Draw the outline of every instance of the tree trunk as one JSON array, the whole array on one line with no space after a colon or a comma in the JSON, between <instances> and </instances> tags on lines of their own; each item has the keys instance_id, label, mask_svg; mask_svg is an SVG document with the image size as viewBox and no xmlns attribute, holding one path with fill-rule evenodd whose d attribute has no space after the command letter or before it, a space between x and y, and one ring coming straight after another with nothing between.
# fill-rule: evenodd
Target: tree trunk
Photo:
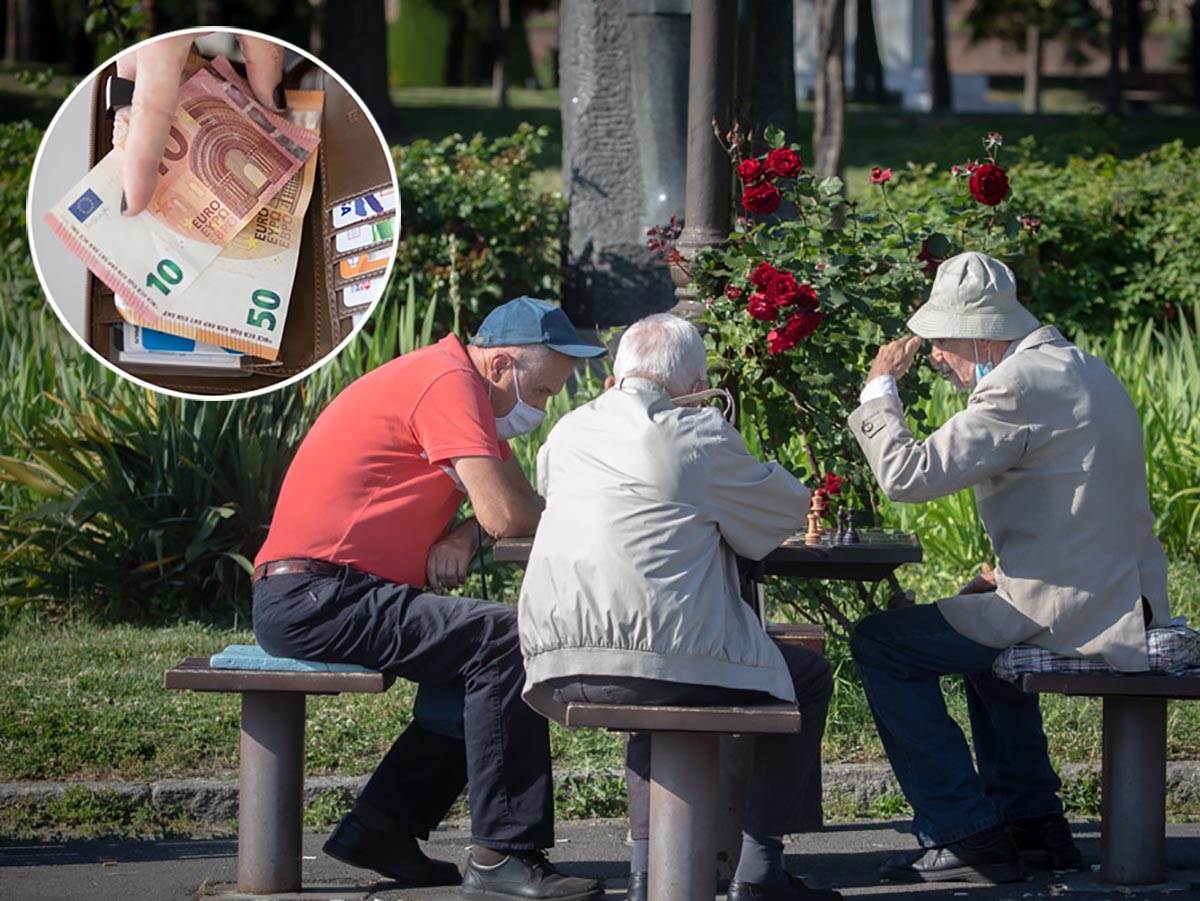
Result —
<instances>
[{"instance_id":1,"label":"tree trunk","mask_svg":"<svg viewBox=\"0 0 1200 901\"><path fill-rule=\"evenodd\" d=\"M225 23L225 16L223 0L197 0L196 7L197 25L220 25Z\"/></svg>"},{"instance_id":2,"label":"tree trunk","mask_svg":"<svg viewBox=\"0 0 1200 901\"><path fill-rule=\"evenodd\" d=\"M927 48L931 103L931 110L938 112L949 112L952 107L952 101L947 52L946 0L926 0L927 26Z\"/></svg>"},{"instance_id":3,"label":"tree trunk","mask_svg":"<svg viewBox=\"0 0 1200 901\"><path fill-rule=\"evenodd\" d=\"M814 170L818 177L840 176L845 139L844 30L845 0L814 0L817 24L816 61L814 88Z\"/></svg>"},{"instance_id":4,"label":"tree trunk","mask_svg":"<svg viewBox=\"0 0 1200 901\"><path fill-rule=\"evenodd\" d=\"M1192 94L1191 98L1193 106L1200 108L1200 0L1193 0L1190 6L1189 14L1191 39L1190 43L1189 64Z\"/></svg>"},{"instance_id":5,"label":"tree trunk","mask_svg":"<svg viewBox=\"0 0 1200 901\"><path fill-rule=\"evenodd\" d=\"M381 1L338 5L335 16L332 9L327 10L322 31L322 60L353 87L385 132L398 128L398 118L388 91L387 44L384 5Z\"/></svg>"},{"instance_id":6,"label":"tree trunk","mask_svg":"<svg viewBox=\"0 0 1200 901\"><path fill-rule=\"evenodd\" d=\"M1040 96L1043 59L1043 30L1037 25L1028 25L1026 35L1023 111L1030 114L1040 113Z\"/></svg>"},{"instance_id":7,"label":"tree trunk","mask_svg":"<svg viewBox=\"0 0 1200 901\"><path fill-rule=\"evenodd\" d=\"M750 121L759 136L767 125L773 125L783 130L789 141L798 140L799 132L797 101L795 88L794 9L792 0L766 2L759 0L754 13L750 89Z\"/></svg>"},{"instance_id":8,"label":"tree trunk","mask_svg":"<svg viewBox=\"0 0 1200 901\"><path fill-rule=\"evenodd\" d=\"M854 81L852 99L858 102L869 102L882 103L886 99L883 67L880 55L873 13L873 0L856 0L856 25Z\"/></svg>"},{"instance_id":9,"label":"tree trunk","mask_svg":"<svg viewBox=\"0 0 1200 901\"><path fill-rule=\"evenodd\" d=\"M1144 69L1143 53L1144 23L1143 13L1140 0L1124 0L1126 5L1125 36L1127 67L1128 72L1135 75L1141 75Z\"/></svg>"},{"instance_id":10,"label":"tree trunk","mask_svg":"<svg viewBox=\"0 0 1200 901\"><path fill-rule=\"evenodd\" d=\"M311 12L310 17L308 50L315 56L322 57L323 51L323 33L326 10L325 0L309 0Z\"/></svg>"},{"instance_id":11,"label":"tree trunk","mask_svg":"<svg viewBox=\"0 0 1200 901\"><path fill-rule=\"evenodd\" d=\"M18 61L18 40L21 27L20 14L21 5L19 0L7 0L6 5L5 30L5 60L10 63Z\"/></svg>"},{"instance_id":12,"label":"tree trunk","mask_svg":"<svg viewBox=\"0 0 1200 901\"><path fill-rule=\"evenodd\" d=\"M1124 0L1112 0L1112 13L1109 24L1108 45L1108 71L1106 81L1106 110L1111 115L1119 116L1122 112L1122 83L1120 61L1120 52L1122 41L1122 23L1124 16Z\"/></svg>"},{"instance_id":13,"label":"tree trunk","mask_svg":"<svg viewBox=\"0 0 1200 901\"><path fill-rule=\"evenodd\" d=\"M511 23L511 0L498 0L498 23L497 40L493 65L492 79L493 101L497 108L504 109L508 107L507 55L509 47Z\"/></svg>"}]
</instances>

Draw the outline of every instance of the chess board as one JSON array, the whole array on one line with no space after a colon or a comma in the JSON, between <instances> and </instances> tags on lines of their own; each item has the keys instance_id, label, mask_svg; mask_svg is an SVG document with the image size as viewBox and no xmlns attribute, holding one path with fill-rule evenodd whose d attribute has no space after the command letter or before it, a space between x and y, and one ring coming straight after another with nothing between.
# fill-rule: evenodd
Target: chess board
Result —
<instances>
[{"instance_id":1,"label":"chess board","mask_svg":"<svg viewBox=\"0 0 1200 901\"><path fill-rule=\"evenodd\" d=\"M786 548L809 547L825 547L868 546L878 548L911 547L918 542L913 533L899 530L871 529L856 529L858 541L848 544L840 542L836 529L822 529L820 543L812 545L806 544L806 534L798 531L782 542L781 547Z\"/></svg>"}]
</instances>

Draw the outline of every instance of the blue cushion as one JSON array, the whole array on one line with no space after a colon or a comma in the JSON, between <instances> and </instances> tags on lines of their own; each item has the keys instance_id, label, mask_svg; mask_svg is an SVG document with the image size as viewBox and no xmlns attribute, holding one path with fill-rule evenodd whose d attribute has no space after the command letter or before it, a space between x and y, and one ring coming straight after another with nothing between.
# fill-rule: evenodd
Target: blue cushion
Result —
<instances>
[{"instance_id":1,"label":"blue cushion","mask_svg":"<svg viewBox=\"0 0 1200 901\"><path fill-rule=\"evenodd\" d=\"M258 645L231 645L210 657L210 666L215 669L227 669L302 672L357 673L371 673L376 671L355 664L329 663L271 656Z\"/></svg>"}]
</instances>

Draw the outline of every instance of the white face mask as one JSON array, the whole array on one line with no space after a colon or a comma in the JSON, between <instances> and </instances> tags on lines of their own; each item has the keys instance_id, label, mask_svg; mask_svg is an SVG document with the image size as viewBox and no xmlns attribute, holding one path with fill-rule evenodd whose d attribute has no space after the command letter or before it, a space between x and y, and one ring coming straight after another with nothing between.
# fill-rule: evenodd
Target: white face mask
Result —
<instances>
[{"instance_id":1,"label":"white face mask","mask_svg":"<svg viewBox=\"0 0 1200 901\"><path fill-rule=\"evenodd\" d=\"M507 440L533 431L541 425L546 416L546 412L526 403L521 399L517 369L514 364L513 372L515 389L517 396L517 400L513 408L506 414L495 419L498 436L500 440ZM492 384L489 382L489 399L492 392Z\"/></svg>"},{"instance_id":2,"label":"white face mask","mask_svg":"<svg viewBox=\"0 0 1200 901\"><path fill-rule=\"evenodd\" d=\"M723 397L726 402L723 414L728 421L733 422L735 408L732 394L727 389L714 388L672 398L675 406L684 406L695 405L710 398Z\"/></svg>"}]
</instances>

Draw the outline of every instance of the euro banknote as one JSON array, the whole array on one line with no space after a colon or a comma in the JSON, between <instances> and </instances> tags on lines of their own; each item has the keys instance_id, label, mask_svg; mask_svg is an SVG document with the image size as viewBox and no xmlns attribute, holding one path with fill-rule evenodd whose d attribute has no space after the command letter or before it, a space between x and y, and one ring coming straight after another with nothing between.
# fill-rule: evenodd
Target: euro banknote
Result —
<instances>
[{"instance_id":1,"label":"euro banknote","mask_svg":"<svg viewBox=\"0 0 1200 901\"><path fill-rule=\"evenodd\" d=\"M317 161L315 153L274 198L258 210L249 223L223 248L215 260L197 276L186 291L177 294L161 311L155 322L144 322L123 293L117 293L119 311L127 320L185 338L215 344L270 361L278 357L294 283L305 216L314 190ZM314 134L319 134L324 96L322 91L290 90L286 92L288 120Z\"/></svg>"},{"instance_id":2,"label":"euro banknote","mask_svg":"<svg viewBox=\"0 0 1200 901\"><path fill-rule=\"evenodd\" d=\"M231 241L289 184L311 157L319 141L317 135L258 103L226 59L218 57L194 73L180 87L179 100L160 166L158 186L147 208L136 216L121 215L123 147L114 147L45 217L51 228L100 280L109 286L142 325L155 327L172 301L185 293ZM209 297L213 306L224 304L225 298Z\"/></svg>"}]
</instances>

